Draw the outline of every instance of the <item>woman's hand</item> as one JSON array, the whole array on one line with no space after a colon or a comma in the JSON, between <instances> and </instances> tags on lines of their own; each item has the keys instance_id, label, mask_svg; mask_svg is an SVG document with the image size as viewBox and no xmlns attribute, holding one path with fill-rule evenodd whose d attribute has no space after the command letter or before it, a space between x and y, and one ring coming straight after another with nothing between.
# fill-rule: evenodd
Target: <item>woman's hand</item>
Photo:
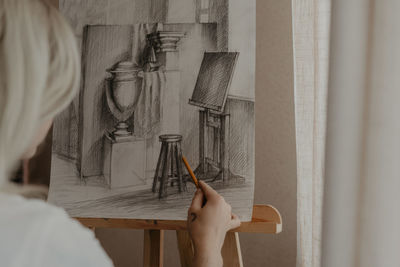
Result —
<instances>
[{"instance_id":1,"label":"woman's hand","mask_svg":"<svg viewBox=\"0 0 400 267\"><path fill-rule=\"evenodd\" d=\"M201 191L199 188L196 192L191 205L188 211L188 229L194 245L194 266L199 267L207 266L208 267L222 267L222 262L221 251L227 231L236 228L240 226L240 221L238 217L231 212L231 206L225 202L224 198L204 182L200 181ZM203 205L205 199L207 200L204 206Z\"/></svg>"}]
</instances>

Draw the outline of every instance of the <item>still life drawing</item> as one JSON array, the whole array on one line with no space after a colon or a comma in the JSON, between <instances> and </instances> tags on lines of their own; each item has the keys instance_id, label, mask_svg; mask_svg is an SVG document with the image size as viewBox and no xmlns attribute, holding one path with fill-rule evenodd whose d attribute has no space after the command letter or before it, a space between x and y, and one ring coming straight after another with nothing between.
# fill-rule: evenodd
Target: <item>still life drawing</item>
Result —
<instances>
[{"instance_id":1,"label":"still life drawing","mask_svg":"<svg viewBox=\"0 0 400 267\"><path fill-rule=\"evenodd\" d=\"M72 217L85 217L182 220L186 219L187 211L196 188L182 162L183 155L187 158L197 177L207 182L231 204L233 210L243 221L250 221L252 211L254 187L254 148L255 0L248 1L234 0L60 0L60 9L70 22L75 32L82 57L82 79L79 93L71 105L55 119L53 130L52 162L49 201L64 208Z\"/></svg>"}]
</instances>

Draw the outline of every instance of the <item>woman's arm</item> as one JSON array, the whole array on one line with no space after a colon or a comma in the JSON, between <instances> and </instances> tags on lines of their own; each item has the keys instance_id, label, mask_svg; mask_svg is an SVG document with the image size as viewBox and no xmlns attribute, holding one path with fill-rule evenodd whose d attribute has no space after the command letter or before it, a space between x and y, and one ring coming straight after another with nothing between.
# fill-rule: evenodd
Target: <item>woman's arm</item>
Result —
<instances>
[{"instance_id":1,"label":"woman's arm","mask_svg":"<svg viewBox=\"0 0 400 267\"><path fill-rule=\"evenodd\" d=\"M236 228L240 226L240 219L234 214L232 214L231 207L218 193L205 183L200 181L201 190L197 190L193 199L191 206L188 211L188 227L194 246L194 267L222 267L223 263L221 251L227 231ZM205 198L207 200L206 204L203 206Z\"/></svg>"}]
</instances>

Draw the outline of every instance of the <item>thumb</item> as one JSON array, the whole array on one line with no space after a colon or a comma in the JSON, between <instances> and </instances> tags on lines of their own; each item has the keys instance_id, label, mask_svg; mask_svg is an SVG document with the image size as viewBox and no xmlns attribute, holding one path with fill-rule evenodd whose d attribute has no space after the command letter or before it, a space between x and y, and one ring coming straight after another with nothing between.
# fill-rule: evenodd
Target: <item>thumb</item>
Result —
<instances>
[{"instance_id":1,"label":"thumb","mask_svg":"<svg viewBox=\"0 0 400 267\"><path fill-rule=\"evenodd\" d=\"M201 189L197 189L194 196L192 200L191 206L190 206L189 210L194 211L199 210L203 207L202 206L204 195L204 194Z\"/></svg>"}]
</instances>

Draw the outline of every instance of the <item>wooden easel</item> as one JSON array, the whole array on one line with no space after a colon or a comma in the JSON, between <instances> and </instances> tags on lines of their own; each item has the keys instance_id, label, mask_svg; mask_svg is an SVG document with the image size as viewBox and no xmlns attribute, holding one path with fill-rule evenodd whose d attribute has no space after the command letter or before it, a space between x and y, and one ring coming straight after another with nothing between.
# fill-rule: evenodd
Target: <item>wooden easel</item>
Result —
<instances>
[{"instance_id":1,"label":"wooden easel","mask_svg":"<svg viewBox=\"0 0 400 267\"><path fill-rule=\"evenodd\" d=\"M193 251L191 240L186 228L186 221L139 220L125 219L86 218L77 218L83 225L94 230L96 228L113 228L140 229L144 229L144 240L143 267L163 267L163 254L164 230L175 230L177 235L179 253L182 267L192 267ZM224 267L243 267L243 265L238 232L276 234L282 232L282 221L280 213L274 207L267 205L255 205L253 208L252 222L243 222L240 227L227 233L222 251L222 255L224 262Z\"/></svg>"}]
</instances>

